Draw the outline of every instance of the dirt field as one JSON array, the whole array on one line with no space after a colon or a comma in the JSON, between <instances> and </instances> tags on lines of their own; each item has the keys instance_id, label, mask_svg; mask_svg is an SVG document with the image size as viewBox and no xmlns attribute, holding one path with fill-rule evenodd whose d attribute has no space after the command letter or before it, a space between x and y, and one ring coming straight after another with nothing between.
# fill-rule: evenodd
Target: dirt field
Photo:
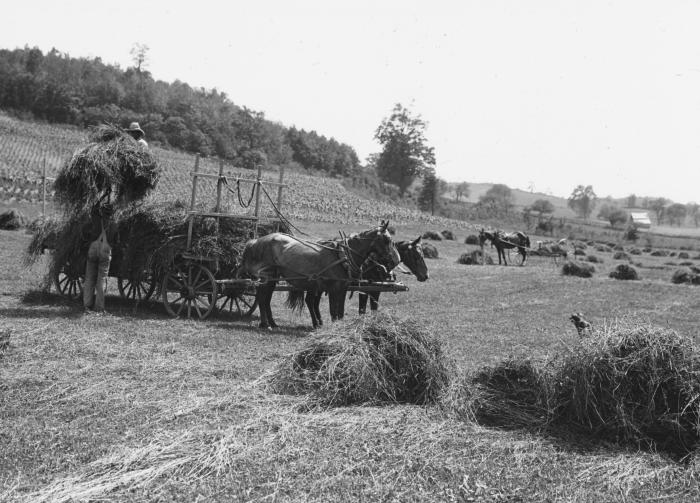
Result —
<instances>
[{"instance_id":1,"label":"dirt field","mask_svg":"<svg viewBox=\"0 0 700 503\"><path fill-rule=\"evenodd\" d=\"M81 309L52 294L39 294L43 271L41 263L28 270L21 267L21 254L30 237L20 232L0 231L0 332L11 333L10 346L0 357L0 501L61 501L80 500L137 501L545 501L698 501L700 469L694 461L681 465L664 455L579 439L548 438L535 432L495 430L454 419L444 410L411 406L353 407L311 412L299 411L300 398L267 393L261 378L286 354L305 345L313 335L308 314L296 315L281 305L285 295L276 293L273 307L280 329L258 331L256 317L246 323L221 314L202 322L169 319L158 302L134 308L116 297L108 298L108 315L83 315ZM640 281L617 281L606 277L618 262L607 252L590 251L604 260L591 280L564 276L551 258L533 257L525 267L467 266L456 264L457 257L469 248L460 240L435 242L441 257L428 261L430 280L421 284L411 277L400 278L411 287L409 292L381 295L381 309L402 317L414 316L444 343L459 372L468 372L515 354L539 358L576 345L577 335L567 316L578 310L599 324L620 317L634 317L672 328L700 342L700 288L669 282L678 258L639 256ZM337 233L335 226L303 224L303 228L320 237ZM422 229L399 227L396 239L415 238ZM345 309L351 320L358 316L355 297ZM321 306L327 318L327 300Z\"/></svg>"}]
</instances>

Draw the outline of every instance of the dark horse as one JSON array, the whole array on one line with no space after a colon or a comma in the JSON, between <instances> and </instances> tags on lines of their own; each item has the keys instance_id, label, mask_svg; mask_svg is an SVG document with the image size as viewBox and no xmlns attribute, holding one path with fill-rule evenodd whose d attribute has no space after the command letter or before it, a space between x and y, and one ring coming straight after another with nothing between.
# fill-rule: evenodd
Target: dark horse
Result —
<instances>
[{"instance_id":1,"label":"dark horse","mask_svg":"<svg viewBox=\"0 0 700 503\"><path fill-rule=\"evenodd\" d=\"M423 282L429 279L427 267L425 262L421 244L421 237L413 241L402 241L396 242L396 247L399 253L401 260L416 277L418 281ZM362 269L362 279L374 281L384 281L392 279L390 272L390 266L382 263L371 256ZM381 292L371 292L369 293L359 292L359 314L365 314L368 297L369 298L371 311L376 311L378 307L378 300Z\"/></svg>"},{"instance_id":2,"label":"dark horse","mask_svg":"<svg viewBox=\"0 0 700 503\"><path fill-rule=\"evenodd\" d=\"M335 321L344 317L344 307L348 281L359 274L361 264L365 262L370 253L374 253L393 267L399 263L400 258L388 231L388 222L383 222L381 226L339 240L316 243L301 240L286 234L274 233L247 242L236 276L247 275L261 279L265 282L257 288L256 297L260 311L260 328L276 327L271 311L270 303L277 281L283 279L296 289L307 292L306 302L312 315L312 321L315 327L318 323L314 316L319 315L318 310L314 311L314 299L324 291L328 293L331 319Z\"/></svg>"},{"instance_id":3,"label":"dark horse","mask_svg":"<svg viewBox=\"0 0 700 503\"><path fill-rule=\"evenodd\" d=\"M503 265L507 265L504 249L508 249L517 248L522 258L521 265L524 265L527 259L527 251L531 246L529 237L522 232L506 233L500 230L491 232L481 229L479 235L480 244L482 247L486 240L490 240L492 244L497 250L499 261L499 266L503 257Z\"/></svg>"}]
</instances>

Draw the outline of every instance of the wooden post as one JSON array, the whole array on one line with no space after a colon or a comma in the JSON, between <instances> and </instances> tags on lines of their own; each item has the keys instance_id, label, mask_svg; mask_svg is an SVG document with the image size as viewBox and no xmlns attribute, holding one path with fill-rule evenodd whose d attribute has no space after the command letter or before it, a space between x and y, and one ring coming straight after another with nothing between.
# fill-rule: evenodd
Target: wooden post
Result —
<instances>
[{"instance_id":1,"label":"wooden post","mask_svg":"<svg viewBox=\"0 0 700 503\"><path fill-rule=\"evenodd\" d=\"M254 212L255 220L255 226L254 237L257 238L258 236L258 227L260 208L261 187L262 169L262 164L258 164L257 179L255 187L256 193L256 199Z\"/></svg>"},{"instance_id":2,"label":"wooden post","mask_svg":"<svg viewBox=\"0 0 700 503\"><path fill-rule=\"evenodd\" d=\"M280 186L278 187L277 208L277 209L281 211L282 203L282 198L283 188L281 184L283 183L284 175L284 165L282 165L281 167L280 165L279 180Z\"/></svg>"},{"instance_id":3,"label":"wooden post","mask_svg":"<svg viewBox=\"0 0 700 503\"><path fill-rule=\"evenodd\" d=\"M192 184L192 189L190 210L192 213L195 209L196 202L197 184L197 177L199 169L199 161L200 157L198 153L195 158L195 163L194 170L192 176L193 179ZM195 216L191 213L189 216L188 214L189 222L186 249L189 252L192 243L192 239L194 220Z\"/></svg>"},{"instance_id":4,"label":"wooden post","mask_svg":"<svg viewBox=\"0 0 700 503\"><path fill-rule=\"evenodd\" d=\"M222 188L224 181L223 177L224 163L222 158L219 164L219 177L217 181L217 190L215 212L217 213L221 213L221 202ZM218 216L217 218L217 224L218 222Z\"/></svg>"},{"instance_id":5,"label":"wooden post","mask_svg":"<svg viewBox=\"0 0 700 503\"><path fill-rule=\"evenodd\" d=\"M46 155L45 152L43 157L42 182L42 218L45 219L46 217Z\"/></svg>"}]
</instances>

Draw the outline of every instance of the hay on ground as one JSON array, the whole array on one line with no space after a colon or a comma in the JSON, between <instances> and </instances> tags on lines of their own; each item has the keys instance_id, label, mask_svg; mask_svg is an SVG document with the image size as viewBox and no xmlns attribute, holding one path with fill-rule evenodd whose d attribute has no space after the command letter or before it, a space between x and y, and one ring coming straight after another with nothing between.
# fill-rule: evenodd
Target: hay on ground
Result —
<instances>
[{"instance_id":1,"label":"hay on ground","mask_svg":"<svg viewBox=\"0 0 700 503\"><path fill-rule=\"evenodd\" d=\"M626 264L618 264L614 270L609 273L609 277L620 280L638 280L639 276L635 268L630 265Z\"/></svg>"},{"instance_id":2,"label":"hay on ground","mask_svg":"<svg viewBox=\"0 0 700 503\"><path fill-rule=\"evenodd\" d=\"M422 242L422 247L424 255L424 258L433 259L438 258L438 251L436 246L430 243L424 242L423 244Z\"/></svg>"},{"instance_id":3,"label":"hay on ground","mask_svg":"<svg viewBox=\"0 0 700 503\"><path fill-rule=\"evenodd\" d=\"M392 402L397 403L426 404L436 402L447 384L450 370L443 352L441 342L431 336L421 323L413 319L398 319L386 314L379 314L371 317L363 317L352 322L337 323L321 332L304 348L288 356L269 377L268 386L273 392L291 394L307 394L312 404L318 406L341 406L353 404Z\"/></svg>"},{"instance_id":4,"label":"hay on ground","mask_svg":"<svg viewBox=\"0 0 700 503\"><path fill-rule=\"evenodd\" d=\"M700 271L695 271L690 268L684 268L682 269L677 269L673 274L671 279L672 283L677 284L685 284L700 285Z\"/></svg>"},{"instance_id":5,"label":"hay on ground","mask_svg":"<svg viewBox=\"0 0 700 503\"><path fill-rule=\"evenodd\" d=\"M462 253L456 262L460 264L471 265L481 265L484 263L490 265L494 264L493 258L487 254L482 254L481 250L472 250L474 251Z\"/></svg>"},{"instance_id":6,"label":"hay on ground","mask_svg":"<svg viewBox=\"0 0 700 503\"><path fill-rule=\"evenodd\" d=\"M434 231L425 231L422 235L422 239L427 239L441 241L442 239L442 235Z\"/></svg>"},{"instance_id":7,"label":"hay on ground","mask_svg":"<svg viewBox=\"0 0 700 503\"><path fill-rule=\"evenodd\" d=\"M121 206L144 198L156 185L160 174L160 170L152 153L119 128L111 125L103 125L94 129L89 139L90 144L74 153L73 157L60 169L54 184L56 199L68 212L77 212L88 211L107 194L112 194L114 203Z\"/></svg>"},{"instance_id":8,"label":"hay on ground","mask_svg":"<svg viewBox=\"0 0 700 503\"><path fill-rule=\"evenodd\" d=\"M454 240L456 239L454 234L452 231L448 230L445 230L441 231L441 233L442 237L446 240Z\"/></svg>"},{"instance_id":9,"label":"hay on ground","mask_svg":"<svg viewBox=\"0 0 700 503\"><path fill-rule=\"evenodd\" d=\"M27 221L26 217L19 211L14 209L11 209L0 214L0 230L17 230L25 226Z\"/></svg>"},{"instance_id":10,"label":"hay on ground","mask_svg":"<svg viewBox=\"0 0 700 503\"><path fill-rule=\"evenodd\" d=\"M537 364L527 360L507 360L498 365L466 376L452 386L446 395L444 404L459 415L490 425L579 433L596 439L661 449L677 454L687 454L700 442L700 361L690 338L682 336L672 330L630 321L624 321L598 329L589 337L580 339L573 349Z\"/></svg>"},{"instance_id":11,"label":"hay on ground","mask_svg":"<svg viewBox=\"0 0 700 503\"><path fill-rule=\"evenodd\" d=\"M472 235L468 235L465 239L465 244L475 245L479 245L480 243L479 238L477 235L471 234Z\"/></svg>"},{"instance_id":12,"label":"hay on ground","mask_svg":"<svg viewBox=\"0 0 700 503\"><path fill-rule=\"evenodd\" d=\"M592 277L595 271L595 267L591 264L584 262L567 260L569 261L565 262L562 268L562 274L569 276L575 276L579 277L588 278Z\"/></svg>"}]
</instances>

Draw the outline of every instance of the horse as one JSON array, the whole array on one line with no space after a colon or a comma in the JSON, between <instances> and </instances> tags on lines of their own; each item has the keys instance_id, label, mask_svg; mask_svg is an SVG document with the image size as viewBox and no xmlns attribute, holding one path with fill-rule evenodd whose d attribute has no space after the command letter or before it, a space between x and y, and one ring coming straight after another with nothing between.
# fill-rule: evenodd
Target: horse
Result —
<instances>
[{"instance_id":1,"label":"horse","mask_svg":"<svg viewBox=\"0 0 700 503\"><path fill-rule=\"evenodd\" d=\"M423 282L429 279L428 271L425 262L421 244L421 235L413 241L400 241L395 243L402 263L406 265L411 272L415 275L419 282ZM387 266L378 261L372 260L368 260L363 269L362 279L374 281L383 281L393 279ZM369 298L371 311L376 311L378 308L378 300L381 292L371 292L369 293L359 292L359 314L365 314L368 297Z\"/></svg>"},{"instance_id":2,"label":"horse","mask_svg":"<svg viewBox=\"0 0 700 503\"><path fill-rule=\"evenodd\" d=\"M505 233L500 230L492 232L486 231L482 228L479 234L480 245L483 246L486 240L491 241L492 245L496 247L499 260L499 266L503 257L503 264L508 266L506 259L504 249L508 249L517 248L519 253L522 257L521 265L524 265L527 259L527 249L531 247L529 237L520 231L513 233Z\"/></svg>"},{"instance_id":3,"label":"horse","mask_svg":"<svg viewBox=\"0 0 700 503\"><path fill-rule=\"evenodd\" d=\"M372 252L394 268L401 261L388 229L388 220L378 227L337 240L317 243L305 241L283 233L272 233L250 241L246 244L236 276L247 275L261 279L263 283L257 288L256 295L260 311L260 328L273 328L277 326L272 316L270 303L277 281L284 279L295 289L307 292L306 302L312 314L312 322L317 326L314 316L319 313L314 311L313 300L325 291L329 297L330 316L333 321L343 318L347 284L350 279L359 275L361 265Z\"/></svg>"}]
</instances>

